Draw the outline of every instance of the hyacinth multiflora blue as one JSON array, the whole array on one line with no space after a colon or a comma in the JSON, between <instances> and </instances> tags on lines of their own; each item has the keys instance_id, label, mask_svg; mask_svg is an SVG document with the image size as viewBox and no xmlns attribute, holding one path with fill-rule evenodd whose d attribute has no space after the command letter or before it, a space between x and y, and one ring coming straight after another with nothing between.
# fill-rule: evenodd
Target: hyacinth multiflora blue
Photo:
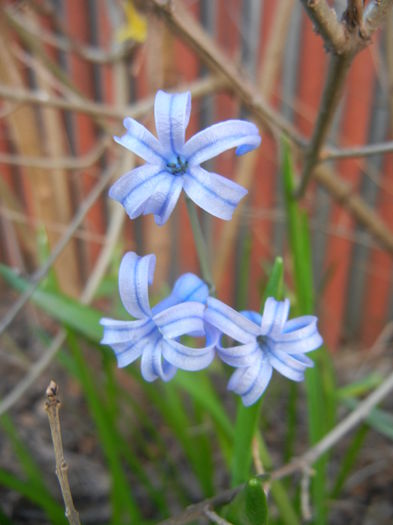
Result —
<instances>
[{"instance_id":1,"label":"hyacinth multiflora blue","mask_svg":"<svg viewBox=\"0 0 393 525\"><path fill-rule=\"evenodd\" d=\"M162 225L168 220L183 190L192 201L207 212L222 219L229 220L241 198L247 194L247 190L233 181L218 174L205 170L200 164L231 148L236 148L236 154L241 155L258 147L261 141L258 129L253 123L241 120L228 120L213 125L199 132L186 141L185 134L190 117L191 107L191 96L189 92L173 94L157 91L154 108L156 128L158 139L143 126L132 118L127 118L123 121L126 132L123 136L114 138L118 143L146 161L144 165L138 167L125 174L112 185L109 192L110 197L121 203L130 218L134 219L142 214L153 214L157 224Z\"/></svg>"}]
</instances>

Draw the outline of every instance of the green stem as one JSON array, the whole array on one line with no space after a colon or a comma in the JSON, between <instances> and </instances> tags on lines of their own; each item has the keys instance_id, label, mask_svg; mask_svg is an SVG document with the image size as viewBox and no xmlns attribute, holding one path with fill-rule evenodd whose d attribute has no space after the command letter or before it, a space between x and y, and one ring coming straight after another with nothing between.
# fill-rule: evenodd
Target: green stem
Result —
<instances>
[{"instance_id":1,"label":"green stem","mask_svg":"<svg viewBox=\"0 0 393 525\"><path fill-rule=\"evenodd\" d=\"M193 233L196 248L200 265L202 276L205 282L208 284L210 293L213 294L215 290L213 279L211 274L207 248L195 206L191 200L187 196L185 199Z\"/></svg>"}]
</instances>

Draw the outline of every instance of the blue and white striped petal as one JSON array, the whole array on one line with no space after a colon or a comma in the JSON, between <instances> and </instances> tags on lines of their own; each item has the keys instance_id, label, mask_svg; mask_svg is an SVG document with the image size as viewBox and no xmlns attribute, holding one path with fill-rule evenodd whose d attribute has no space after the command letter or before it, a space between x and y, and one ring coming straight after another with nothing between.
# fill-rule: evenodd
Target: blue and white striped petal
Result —
<instances>
[{"instance_id":1,"label":"blue and white striped petal","mask_svg":"<svg viewBox=\"0 0 393 525\"><path fill-rule=\"evenodd\" d=\"M168 219L176 205L183 187L183 179L168 173L166 177L161 179L158 183L149 199L145 204L142 214L146 215L150 213L154 214L156 224L163 225Z\"/></svg>"},{"instance_id":2,"label":"blue and white striped petal","mask_svg":"<svg viewBox=\"0 0 393 525\"><path fill-rule=\"evenodd\" d=\"M261 356L261 351L255 340L249 343L236 346L228 347L224 347L218 342L216 346L218 355L221 360L227 364L233 367L239 368L243 368L248 367L254 364Z\"/></svg>"},{"instance_id":3,"label":"blue and white striped petal","mask_svg":"<svg viewBox=\"0 0 393 525\"><path fill-rule=\"evenodd\" d=\"M168 381L173 378L177 370L177 369L165 360L162 355L162 338L159 332L156 339L148 343L143 351L141 362L141 373L143 378L148 382L152 382L159 378L165 381Z\"/></svg>"},{"instance_id":4,"label":"blue and white striped petal","mask_svg":"<svg viewBox=\"0 0 393 525\"><path fill-rule=\"evenodd\" d=\"M266 389L271 379L273 370L270 364L267 359L261 359L258 370L258 374L255 380L251 386L249 390L242 395L242 401L245 406L249 406L255 403L262 395Z\"/></svg>"},{"instance_id":5,"label":"blue and white striped petal","mask_svg":"<svg viewBox=\"0 0 393 525\"><path fill-rule=\"evenodd\" d=\"M156 195L157 189L161 183L168 180L171 181L173 177L165 168L150 164L145 164L125 174L112 185L109 191L109 196L113 199L121 203L130 218L134 219L143 213L151 197Z\"/></svg>"},{"instance_id":6,"label":"blue and white striped petal","mask_svg":"<svg viewBox=\"0 0 393 525\"><path fill-rule=\"evenodd\" d=\"M164 337L162 341L162 349L163 355L167 361L177 368L188 371L198 371L206 368L210 365L214 358L215 353L214 350L214 343L201 348L194 348L186 346L172 339L168 339Z\"/></svg>"},{"instance_id":7,"label":"blue and white striped petal","mask_svg":"<svg viewBox=\"0 0 393 525\"><path fill-rule=\"evenodd\" d=\"M275 339L277 335L281 334L285 323L287 320L289 313L290 303L288 299L281 301L276 301L274 298L270 297L265 302L262 318L261 327L261 334L270 336Z\"/></svg>"},{"instance_id":8,"label":"blue and white striped petal","mask_svg":"<svg viewBox=\"0 0 393 525\"><path fill-rule=\"evenodd\" d=\"M180 153L183 147L185 139L185 132L189 122L191 107L191 96L190 92L186 92L177 94L170 94L162 91L158 91L155 98L154 110L155 116L156 129L159 140L165 150L173 152L175 155Z\"/></svg>"},{"instance_id":9,"label":"blue and white striped petal","mask_svg":"<svg viewBox=\"0 0 393 525\"><path fill-rule=\"evenodd\" d=\"M251 343L260 333L260 327L235 310L228 306L224 303L215 298L209 297L207 300L207 308L205 312L205 319L224 334L241 343Z\"/></svg>"},{"instance_id":10,"label":"blue and white striped petal","mask_svg":"<svg viewBox=\"0 0 393 525\"><path fill-rule=\"evenodd\" d=\"M238 184L218 174L207 171L199 166L188 167L188 169L184 176L184 190L193 202L209 213L219 218L229 221L240 200L247 194L247 190Z\"/></svg>"},{"instance_id":11,"label":"blue and white striped petal","mask_svg":"<svg viewBox=\"0 0 393 525\"><path fill-rule=\"evenodd\" d=\"M114 344L125 343L129 344L139 340L148 335L154 326L154 325L151 319L144 319L136 321L130 321L116 320L108 318L101 318L100 323L104 328L103 336L100 342L102 344L112 345Z\"/></svg>"},{"instance_id":12,"label":"blue and white striped petal","mask_svg":"<svg viewBox=\"0 0 393 525\"><path fill-rule=\"evenodd\" d=\"M151 311L149 302L148 287L152 282L154 273L156 257L152 254L141 257L133 252L127 252L124 256L121 262L119 272L119 291L121 299L125 308L129 314L138 319L151 316Z\"/></svg>"},{"instance_id":13,"label":"blue and white striped petal","mask_svg":"<svg viewBox=\"0 0 393 525\"><path fill-rule=\"evenodd\" d=\"M196 166L206 161L215 157L225 151L235 147L237 156L243 154L254 149L260 145L261 140L258 129L253 123L240 120L228 120L213 125L199 132L191 137L185 144L182 151L182 155L187 159L189 166Z\"/></svg>"},{"instance_id":14,"label":"blue and white striped petal","mask_svg":"<svg viewBox=\"0 0 393 525\"><path fill-rule=\"evenodd\" d=\"M202 303L196 302L184 302L166 309L157 314L153 317L153 321L162 333L164 337L172 339L187 334L195 332L203 332L204 328L204 311L205 307Z\"/></svg>"},{"instance_id":15,"label":"blue and white striped petal","mask_svg":"<svg viewBox=\"0 0 393 525\"><path fill-rule=\"evenodd\" d=\"M195 274L191 273L185 273L176 280L170 295L152 308L152 311L154 315L170 307L183 302L192 301L196 301L205 304L209 294L209 290L207 284Z\"/></svg>"},{"instance_id":16,"label":"blue and white striped petal","mask_svg":"<svg viewBox=\"0 0 393 525\"><path fill-rule=\"evenodd\" d=\"M294 354L303 354L315 350L323 344L323 340L317 329L317 318L314 316L303 316L298 318L292 319L285 323L282 333L275 337L275 347L277 350Z\"/></svg>"},{"instance_id":17,"label":"blue and white striped petal","mask_svg":"<svg viewBox=\"0 0 393 525\"><path fill-rule=\"evenodd\" d=\"M162 145L145 127L132 118L125 118L123 124L126 129L126 133L120 137L115 136L114 140L119 144L126 148L149 163L158 166L165 166L167 161L166 160L165 151Z\"/></svg>"}]
</instances>

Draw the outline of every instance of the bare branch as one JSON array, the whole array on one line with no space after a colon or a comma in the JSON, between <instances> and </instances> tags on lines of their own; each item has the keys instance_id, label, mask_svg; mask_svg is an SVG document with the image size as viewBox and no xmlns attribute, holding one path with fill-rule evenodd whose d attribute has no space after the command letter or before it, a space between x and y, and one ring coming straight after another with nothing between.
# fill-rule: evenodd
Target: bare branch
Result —
<instances>
[{"instance_id":1,"label":"bare branch","mask_svg":"<svg viewBox=\"0 0 393 525\"><path fill-rule=\"evenodd\" d=\"M306 472L315 461L331 448L345 435L365 419L366 419L372 409L386 397L393 389L393 372L391 372L381 385L363 401L344 419L313 447L301 456L295 459L286 465L274 471L268 476L264 474L257 478L271 482L278 480L293 474L299 471ZM183 525L192 521L205 514L206 508L219 506L230 502L239 491L243 489L244 483L232 489L227 490L213 497L199 503L190 506L183 512L176 516L163 521L158 525Z\"/></svg>"},{"instance_id":2,"label":"bare branch","mask_svg":"<svg viewBox=\"0 0 393 525\"><path fill-rule=\"evenodd\" d=\"M111 139L107 136L101 140L85 155L78 157L70 157L72 156L61 158L31 157L24 155L16 155L0 153L0 164L4 164L17 166L30 167L46 170L66 169L67 170L82 170L91 166L99 160L105 152L107 147L111 143Z\"/></svg>"},{"instance_id":3,"label":"bare branch","mask_svg":"<svg viewBox=\"0 0 393 525\"><path fill-rule=\"evenodd\" d=\"M35 272L30 281L30 285L8 310L6 314L0 322L0 335L8 327L26 303L30 298L41 281L47 274L54 262L59 256L67 245L74 233L81 223L89 210L100 196L102 192L111 180L118 169L119 162L117 161L105 171L96 185L87 197L70 223L65 233L56 245L48 258L42 266Z\"/></svg>"},{"instance_id":4,"label":"bare branch","mask_svg":"<svg viewBox=\"0 0 393 525\"><path fill-rule=\"evenodd\" d=\"M53 96L44 91L31 91L3 85L0 85L0 98L15 101L21 103L28 103L48 106L66 110L73 111L98 117L102 117L114 120L121 120L126 116L134 118L140 118L146 115L154 107L154 97L149 97L132 105L112 105L97 103L87 100L67 100L61 97ZM176 88L177 91L181 90L184 91L189 90L194 97L202 97L223 88L226 83L221 79L214 77L207 77L190 84L184 84Z\"/></svg>"},{"instance_id":5,"label":"bare branch","mask_svg":"<svg viewBox=\"0 0 393 525\"><path fill-rule=\"evenodd\" d=\"M320 161L325 161L337 159L341 159L357 157L365 157L389 153L393 152L393 141L388 141L383 143L371 144L363 146L356 146L349 148L327 148L321 153L320 157Z\"/></svg>"},{"instance_id":6,"label":"bare branch","mask_svg":"<svg viewBox=\"0 0 393 525\"><path fill-rule=\"evenodd\" d=\"M316 29L321 35L324 40L327 49L336 53L339 54L344 50L347 40L346 35L345 26L337 20L337 16L335 10L329 6L326 0L300 0L309 16L315 25Z\"/></svg>"},{"instance_id":7,"label":"bare branch","mask_svg":"<svg viewBox=\"0 0 393 525\"><path fill-rule=\"evenodd\" d=\"M79 515L74 505L68 478L68 466L64 458L61 432L59 414L60 402L58 398L58 386L52 379L46 390L47 400L45 404L45 409L48 415L51 432L56 464L56 474L58 478L65 506L65 513L70 525L80 525Z\"/></svg>"},{"instance_id":8,"label":"bare branch","mask_svg":"<svg viewBox=\"0 0 393 525\"><path fill-rule=\"evenodd\" d=\"M369 37L386 21L388 12L392 8L393 4L393 0L371 0L367 5L364 11L363 18L363 26L365 35Z\"/></svg>"}]
</instances>

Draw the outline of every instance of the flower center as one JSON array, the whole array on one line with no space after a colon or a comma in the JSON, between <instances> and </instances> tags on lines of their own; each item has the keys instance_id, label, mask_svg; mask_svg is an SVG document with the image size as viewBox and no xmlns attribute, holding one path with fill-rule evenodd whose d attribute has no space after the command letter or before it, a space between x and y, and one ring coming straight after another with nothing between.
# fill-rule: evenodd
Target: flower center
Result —
<instances>
[{"instance_id":1,"label":"flower center","mask_svg":"<svg viewBox=\"0 0 393 525\"><path fill-rule=\"evenodd\" d=\"M260 335L256 337L256 341L257 341L259 347L262 351L265 350L268 343L268 337L264 335Z\"/></svg>"},{"instance_id":2,"label":"flower center","mask_svg":"<svg viewBox=\"0 0 393 525\"><path fill-rule=\"evenodd\" d=\"M177 155L175 161L173 162L168 162L166 165L169 171L174 175L182 175L186 173L188 167L188 163L187 160L183 159L181 156Z\"/></svg>"}]
</instances>

